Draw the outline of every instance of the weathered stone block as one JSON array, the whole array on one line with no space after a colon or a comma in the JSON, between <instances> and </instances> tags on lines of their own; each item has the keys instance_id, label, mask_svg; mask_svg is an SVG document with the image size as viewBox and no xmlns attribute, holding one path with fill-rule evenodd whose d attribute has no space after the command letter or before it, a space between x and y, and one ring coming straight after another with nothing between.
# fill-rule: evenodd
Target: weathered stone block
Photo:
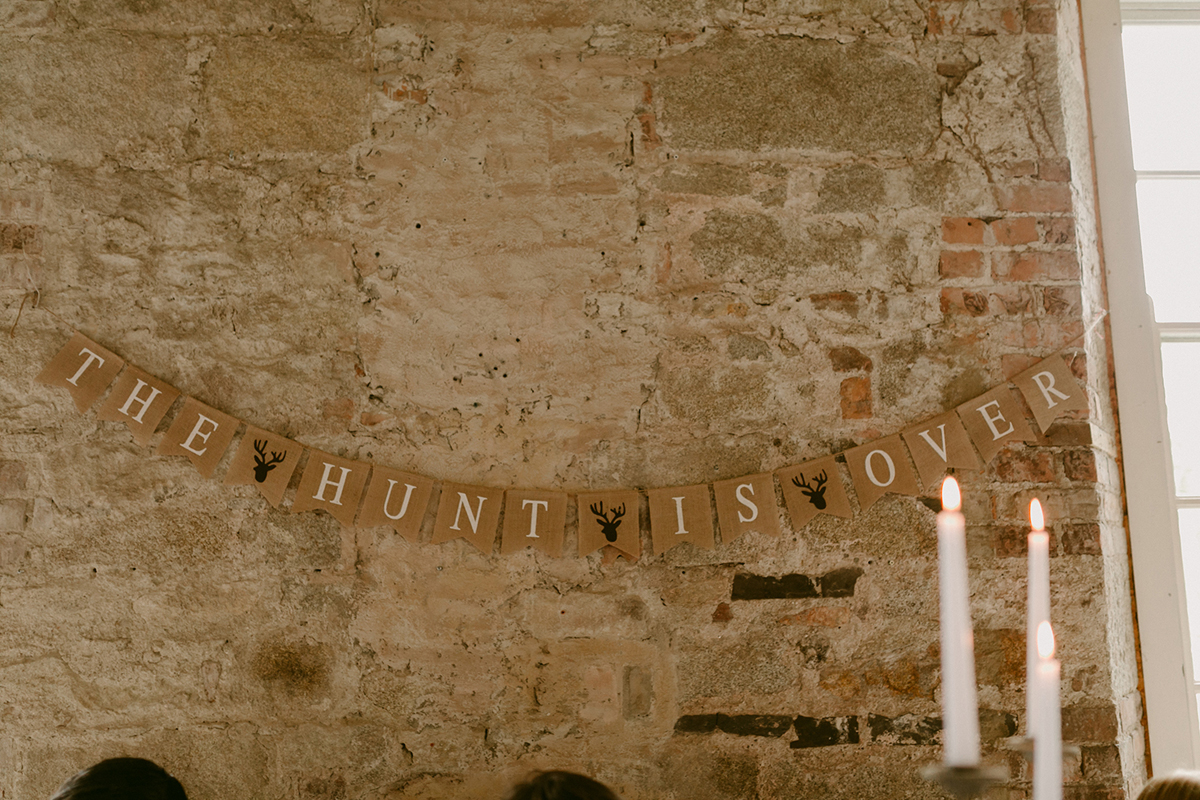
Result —
<instances>
[{"instance_id":1,"label":"weathered stone block","mask_svg":"<svg viewBox=\"0 0 1200 800\"><path fill-rule=\"evenodd\" d=\"M884 744L915 745L936 745L940 740L942 725L941 717L925 717L914 715L907 715L891 718L871 713L866 720L872 742Z\"/></svg>"}]
</instances>

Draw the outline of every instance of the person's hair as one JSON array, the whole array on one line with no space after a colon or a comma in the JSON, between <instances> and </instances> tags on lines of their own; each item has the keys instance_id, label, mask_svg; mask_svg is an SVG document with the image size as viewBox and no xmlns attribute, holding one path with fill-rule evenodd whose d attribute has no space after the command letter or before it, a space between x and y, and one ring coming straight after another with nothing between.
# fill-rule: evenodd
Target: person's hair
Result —
<instances>
[{"instance_id":1,"label":"person's hair","mask_svg":"<svg viewBox=\"0 0 1200 800\"><path fill-rule=\"evenodd\" d=\"M1138 800L1200 800L1200 772L1180 770L1161 777L1157 777L1148 782L1138 796Z\"/></svg>"},{"instance_id":2,"label":"person's hair","mask_svg":"<svg viewBox=\"0 0 1200 800\"><path fill-rule=\"evenodd\" d=\"M104 760L74 775L61 785L50 800L187 800L186 794L180 782L155 763L145 759L124 757Z\"/></svg>"},{"instance_id":3,"label":"person's hair","mask_svg":"<svg viewBox=\"0 0 1200 800\"><path fill-rule=\"evenodd\" d=\"M602 783L583 775L565 771L547 771L536 774L514 788L507 800L621 800L614 792Z\"/></svg>"}]
</instances>

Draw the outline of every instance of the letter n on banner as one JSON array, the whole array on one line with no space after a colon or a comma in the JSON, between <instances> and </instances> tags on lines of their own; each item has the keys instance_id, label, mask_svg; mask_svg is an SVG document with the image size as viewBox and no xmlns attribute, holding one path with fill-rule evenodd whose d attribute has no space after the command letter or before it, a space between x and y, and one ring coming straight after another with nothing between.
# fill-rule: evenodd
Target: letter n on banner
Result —
<instances>
[{"instance_id":1,"label":"letter n on banner","mask_svg":"<svg viewBox=\"0 0 1200 800\"><path fill-rule=\"evenodd\" d=\"M457 538L464 538L485 554L491 554L493 547L504 495L503 490L453 483L443 483L431 544L436 544L450 541Z\"/></svg>"},{"instance_id":2,"label":"letter n on banner","mask_svg":"<svg viewBox=\"0 0 1200 800\"><path fill-rule=\"evenodd\" d=\"M132 433L135 440L144 447L148 446L156 428L180 393L174 388L134 366L128 364L117 380L112 391L98 410L99 420L124 422Z\"/></svg>"},{"instance_id":3,"label":"letter n on banner","mask_svg":"<svg viewBox=\"0 0 1200 800\"><path fill-rule=\"evenodd\" d=\"M258 428L248 425L239 445L232 459L224 480L224 485L254 485L273 507L278 507L283 498L284 493L297 466L304 448L298 443Z\"/></svg>"},{"instance_id":4,"label":"letter n on banner","mask_svg":"<svg viewBox=\"0 0 1200 800\"><path fill-rule=\"evenodd\" d=\"M86 412L112 382L125 364L125 361L76 331L70 340L36 377L36 382L67 389L81 414Z\"/></svg>"},{"instance_id":5,"label":"letter n on banner","mask_svg":"<svg viewBox=\"0 0 1200 800\"><path fill-rule=\"evenodd\" d=\"M186 456L204 478L210 478L231 442L240 424L239 420L216 410L190 397L185 397L183 407L165 434L156 451L159 455Z\"/></svg>"},{"instance_id":6,"label":"letter n on banner","mask_svg":"<svg viewBox=\"0 0 1200 800\"><path fill-rule=\"evenodd\" d=\"M428 507L434 484L433 480L419 475L373 465L370 482L357 525L364 528L387 525L409 541L416 542Z\"/></svg>"},{"instance_id":7,"label":"letter n on banner","mask_svg":"<svg viewBox=\"0 0 1200 800\"><path fill-rule=\"evenodd\" d=\"M777 504L772 473L763 473L746 477L716 482L713 486L723 544L730 542L747 532L756 531L774 536L780 536Z\"/></svg>"},{"instance_id":8,"label":"letter n on banner","mask_svg":"<svg viewBox=\"0 0 1200 800\"><path fill-rule=\"evenodd\" d=\"M641 544L639 511L640 497L638 491L614 491L583 493L577 495L578 519L579 557L585 557L607 545L615 548L633 562L640 558Z\"/></svg>"},{"instance_id":9,"label":"letter n on banner","mask_svg":"<svg viewBox=\"0 0 1200 800\"><path fill-rule=\"evenodd\" d=\"M654 551L657 555L685 542L704 549L715 549L715 542L709 488L707 484L681 487L648 490L651 532Z\"/></svg>"},{"instance_id":10,"label":"letter n on banner","mask_svg":"<svg viewBox=\"0 0 1200 800\"><path fill-rule=\"evenodd\" d=\"M841 477L841 473L835 456L828 456L795 466L787 467L776 471L794 529L798 530L809 522L820 512L846 518L853 517L852 508Z\"/></svg>"},{"instance_id":11,"label":"letter n on banner","mask_svg":"<svg viewBox=\"0 0 1200 800\"><path fill-rule=\"evenodd\" d=\"M327 511L346 527L353 526L370 468L370 464L342 458L310 448L307 464L299 485L291 511L298 512L319 509Z\"/></svg>"},{"instance_id":12,"label":"letter n on banner","mask_svg":"<svg viewBox=\"0 0 1200 800\"><path fill-rule=\"evenodd\" d=\"M981 396L959 406L955 409L984 462L989 463L1007 443L1014 441L1036 441L1036 436L1025 419L1023 411L1007 386L1003 385L995 388Z\"/></svg>"},{"instance_id":13,"label":"letter n on banner","mask_svg":"<svg viewBox=\"0 0 1200 800\"><path fill-rule=\"evenodd\" d=\"M1044 434L1051 423L1068 410L1085 410L1089 407L1086 391L1073 376L1060 355L1056 354L1016 376L1012 380L1033 412L1039 427Z\"/></svg>"},{"instance_id":14,"label":"letter n on banner","mask_svg":"<svg viewBox=\"0 0 1200 800\"><path fill-rule=\"evenodd\" d=\"M848 450L845 455L862 511L869 509L883 494L890 492L908 495L920 495L917 477L909 463L909 458L899 434L894 435Z\"/></svg>"},{"instance_id":15,"label":"letter n on banner","mask_svg":"<svg viewBox=\"0 0 1200 800\"><path fill-rule=\"evenodd\" d=\"M917 467L922 487L929 488L942 479L950 468L963 469L979 469L981 465L965 428L956 413L950 410L901 433Z\"/></svg>"},{"instance_id":16,"label":"letter n on banner","mask_svg":"<svg viewBox=\"0 0 1200 800\"><path fill-rule=\"evenodd\" d=\"M565 532L568 497L565 493L527 490L508 490L505 494L505 510L500 554L511 554L529 546L556 558L561 556Z\"/></svg>"}]
</instances>

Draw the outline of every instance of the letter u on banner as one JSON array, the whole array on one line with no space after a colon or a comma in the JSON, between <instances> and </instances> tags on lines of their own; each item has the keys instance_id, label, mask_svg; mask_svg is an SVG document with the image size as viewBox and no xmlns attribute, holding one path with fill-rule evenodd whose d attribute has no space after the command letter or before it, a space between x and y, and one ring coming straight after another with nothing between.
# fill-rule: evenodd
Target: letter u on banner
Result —
<instances>
[{"instance_id":1,"label":"letter u on banner","mask_svg":"<svg viewBox=\"0 0 1200 800\"><path fill-rule=\"evenodd\" d=\"M504 492L494 488L448 483L443 484L431 543L436 544L450 541L457 538L464 538L485 554L491 554L493 547L503 501Z\"/></svg>"},{"instance_id":2,"label":"letter u on banner","mask_svg":"<svg viewBox=\"0 0 1200 800\"><path fill-rule=\"evenodd\" d=\"M353 526L361 496L367 480L370 464L342 458L310 448L307 464L299 485L291 511L296 512L318 509L327 511L346 527Z\"/></svg>"},{"instance_id":3,"label":"letter u on banner","mask_svg":"<svg viewBox=\"0 0 1200 800\"><path fill-rule=\"evenodd\" d=\"M704 549L714 549L715 544L709 488L707 484L681 487L648 490L652 542L655 554L660 554L685 542Z\"/></svg>"},{"instance_id":4,"label":"letter u on banner","mask_svg":"<svg viewBox=\"0 0 1200 800\"><path fill-rule=\"evenodd\" d=\"M357 524L363 528L387 525L409 541L416 542L428 507L434 484L433 480L422 476L384 467L373 465L370 482Z\"/></svg>"},{"instance_id":5,"label":"letter u on banner","mask_svg":"<svg viewBox=\"0 0 1200 800\"><path fill-rule=\"evenodd\" d=\"M909 458L899 434L894 435L848 450L845 455L859 501L861 511L866 511L885 493L890 492L908 495L920 495L917 477L909 463Z\"/></svg>"}]
</instances>

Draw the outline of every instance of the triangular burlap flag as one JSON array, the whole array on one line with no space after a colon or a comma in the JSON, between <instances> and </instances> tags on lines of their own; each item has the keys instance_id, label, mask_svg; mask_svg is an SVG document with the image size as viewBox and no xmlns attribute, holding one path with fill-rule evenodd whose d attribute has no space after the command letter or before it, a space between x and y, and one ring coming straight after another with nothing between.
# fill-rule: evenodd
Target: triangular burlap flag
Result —
<instances>
[{"instance_id":1,"label":"triangular burlap flag","mask_svg":"<svg viewBox=\"0 0 1200 800\"><path fill-rule=\"evenodd\" d=\"M981 465L965 428L955 412L949 411L934 417L903 432L902 436L916 465L922 487L929 488L942 479L950 468L961 469L979 469Z\"/></svg>"},{"instance_id":2,"label":"triangular burlap flag","mask_svg":"<svg viewBox=\"0 0 1200 800\"><path fill-rule=\"evenodd\" d=\"M353 526L361 496L367 481L370 465L362 462L346 459L310 448L308 459L291 510L297 512L319 509L325 510L346 527Z\"/></svg>"},{"instance_id":3,"label":"triangular burlap flag","mask_svg":"<svg viewBox=\"0 0 1200 800\"><path fill-rule=\"evenodd\" d=\"M527 490L508 490L505 494L505 511L500 554L509 554L528 547L542 551L553 557L561 557L565 532L568 497L565 493Z\"/></svg>"},{"instance_id":4,"label":"triangular burlap flag","mask_svg":"<svg viewBox=\"0 0 1200 800\"><path fill-rule=\"evenodd\" d=\"M648 490L651 533L654 551L657 556L686 541L705 549L714 549L715 541L709 488L707 484L679 487Z\"/></svg>"},{"instance_id":5,"label":"triangular burlap flag","mask_svg":"<svg viewBox=\"0 0 1200 800\"><path fill-rule=\"evenodd\" d=\"M204 478L211 477L223 455L228 448L240 424L239 420L212 408L191 397L185 397L183 406L160 442L156 452L161 455L187 457Z\"/></svg>"},{"instance_id":6,"label":"triangular burlap flag","mask_svg":"<svg viewBox=\"0 0 1200 800\"><path fill-rule=\"evenodd\" d=\"M1069 410L1086 410L1089 406L1086 391L1072 374L1060 354L1055 354L1014 377L1012 381L1021 393L1032 411L1039 427L1043 433L1063 413Z\"/></svg>"},{"instance_id":7,"label":"triangular burlap flag","mask_svg":"<svg viewBox=\"0 0 1200 800\"><path fill-rule=\"evenodd\" d=\"M778 512L772 473L763 473L745 477L717 482L712 485L718 513L722 542L727 544L750 530L774 536L780 535Z\"/></svg>"},{"instance_id":8,"label":"triangular burlap flag","mask_svg":"<svg viewBox=\"0 0 1200 800\"><path fill-rule=\"evenodd\" d=\"M631 560L636 561L640 556L641 549L639 511L640 496L637 491L625 490L582 493L577 496L579 552L580 557L584 557L607 545L615 548Z\"/></svg>"},{"instance_id":9,"label":"triangular burlap flag","mask_svg":"<svg viewBox=\"0 0 1200 800\"><path fill-rule=\"evenodd\" d=\"M1009 441L1036 441L1036 437L1026 420L1019 404L1013 397L1007 386L999 386L981 396L961 405L955 409L985 464L989 463Z\"/></svg>"},{"instance_id":10,"label":"triangular burlap flag","mask_svg":"<svg viewBox=\"0 0 1200 800\"><path fill-rule=\"evenodd\" d=\"M786 467L776 472L794 529L799 530L819 513L824 513L851 519L853 512L835 456L827 456L795 466Z\"/></svg>"},{"instance_id":11,"label":"triangular burlap flag","mask_svg":"<svg viewBox=\"0 0 1200 800\"><path fill-rule=\"evenodd\" d=\"M373 466L370 482L358 521L358 526L363 528L387 525L409 541L417 541L421 525L426 513L435 482L423 476L383 467Z\"/></svg>"},{"instance_id":12,"label":"triangular burlap flag","mask_svg":"<svg viewBox=\"0 0 1200 800\"><path fill-rule=\"evenodd\" d=\"M917 477L909 463L908 455L900 435L894 435L853 448L845 453L846 459L861 510L865 511L887 492L909 495L920 495Z\"/></svg>"},{"instance_id":13,"label":"triangular burlap flag","mask_svg":"<svg viewBox=\"0 0 1200 800\"><path fill-rule=\"evenodd\" d=\"M67 389L80 413L86 412L112 382L125 364L124 360L77 332L66 345L60 350L35 379L41 383Z\"/></svg>"},{"instance_id":14,"label":"triangular burlap flag","mask_svg":"<svg viewBox=\"0 0 1200 800\"><path fill-rule=\"evenodd\" d=\"M132 433L135 440L143 446L148 446L156 428L180 393L168 384L131 365L126 365L109 395L99 409L98 418L102 420L124 422Z\"/></svg>"},{"instance_id":15,"label":"triangular burlap flag","mask_svg":"<svg viewBox=\"0 0 1200 800\"><path fill-rule=\"evenodd\" d=\"M443 483L432 539L433 544L447 542L457 538L464 538L485 554L492 553L498 523L503 502L504 490L451 483Z\"/></svg>"},{"instance_id":16,"label":"triangular burlap flag","mask_svg":"<svg viewBox=\"0 0 1200 800\"><path fill-rule=\"evenodd\" d=\"M253 426L248 426L232 459L224 480L225 485L254 485L273 507L278 507L290 480L297 467L304 449L299 443Z\"/></svg>"}]
</instances>

